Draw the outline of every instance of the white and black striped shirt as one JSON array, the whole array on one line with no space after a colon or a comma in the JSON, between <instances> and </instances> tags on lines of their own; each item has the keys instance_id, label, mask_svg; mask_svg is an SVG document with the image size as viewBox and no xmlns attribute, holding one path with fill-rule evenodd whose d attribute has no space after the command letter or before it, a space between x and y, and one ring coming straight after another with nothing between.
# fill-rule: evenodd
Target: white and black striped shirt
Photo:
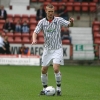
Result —
<instances>
[{"instance_id":1,"label":"white and black striped shirt","mask_svg":"<svg viewBox=\"0 0 100 100\"><path fill-rule=\"evenodd\" d=\"M61 27L64 26L68 26L70 22L65 20L66 19L64 19L60 17L53 17L55 18L51 21L53 22L49 22L46 18L41 19L38 23L38 24L35 29L34 32L38 34L40 31L43 31L44 37L44 42L45 40L44 47L47 49L58 49L62 47L61 34Z\"/></svg>"}]
</instances>

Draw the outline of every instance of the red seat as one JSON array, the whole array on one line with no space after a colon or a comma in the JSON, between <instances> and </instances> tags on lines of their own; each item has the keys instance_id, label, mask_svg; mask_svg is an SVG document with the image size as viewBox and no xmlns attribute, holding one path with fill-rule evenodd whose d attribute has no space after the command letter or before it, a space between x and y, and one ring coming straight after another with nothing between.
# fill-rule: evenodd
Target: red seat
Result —
<instances>
[{"instance_id":1,"label":"red seat","mask_svg":"<svg viewBox=\"0 0 100 100\"><path fill-rule=\"evenodd\" d=\"M21 23L24 24L22 23L27 22L28 25L29 23L29 19L25 18L22 18Z\"/></svg>"},{"instance_id":2,"label":"red seat","mask_svg":"<svg viewBox=\"0 0 100 100\"><path fill-rule=\"evenodd\" d=\"M13 18L13 15L11 14L7 14L7 18Z\"/></svg>"},{"instance_id":3,"label":"red seat","mask_svg":"<svg viewBox=\"0 0 100 100\"><path fill-rule=\"evenodd\" d=\"M3 30L3 25L4 24L0 23L0 30Z\"/></svg>"},{"instance_id":4,"label":"red seat","mask_svg":"<svg viewBox=\"0 0 100 100\"><path fill-rule=\"evenodd\" d=\"M11 14L7 14L7 18L10 20L13 20L13 15Z\"/></svg>"},{"instance_id":5,"label":"red seat","mask_svg":"<svg viewBox=\"0 0 100 100\"><path fill-rule=\"evenodd\" d=\"M80 12L81 10L81 3L79 2L75 2L74 5L74 11L76 12Z\"/></svg>"},{"instance_id":6,"label":"red seat","mask_svg":"<svg viewBox=\"0 0 100 100\"><path fill-rule=\"evenodd\" d=\"M82 2L81 5L82 9L81 7L82 11L83 12L88 12L89 11L89 7L88 2Z\"/></svg>"},{"instance_id":7,"label":"red seat","mask_svg":"<svg viewBox=\"0 0 100 100\"><path fill-rule=\"evenodd\" d=\"M22 23L25 21L29 22L29 16L27 14L23 14L22 17Z\"/></svg>"},{"instance_id":8,"label":"red seat","mask_svg":"<svg viewBox=\"0 0 100 100\"><path fill-rule=\"evenodd\" d=\"M11 43L14 43L14 41L13 37L8 37L8 41Z\"/></svg>"},{"instance_id":9,"label":"red seat","mask_svg":"<svg viewBox=\"0 0 100 100\"><path fill-rule=\"evenodd\" d=\"M5 34L9 37L13 37L14 36L12 32L8 32Z\"/></svg>"},{"instance_id":10,"label":"red seat","mask_svg":"<svg viewBox=\"0 0 100 100\"><path fill-rule=\"evenodd\" d=\"M14 18L14 19L13 23L16 24L19 20L21 23L21 19L19 18Z\"/></svg>"},{"instance_id":11,"label":"red seat","mask_svg":"<svg viewBox=\"0 0 100 100\"><path fill-rule=\"evenodd\" d=\"M66 2L66 9L68 12L72 12L73 10L73 3L72 2L68 2L67 4Z\"/></svg>"},{"instance_id":12,"label":"red seat","mask_svg":"<svg viewBox=\"0 0 100 100\"><path fill-rule=\"evenodd\" d=\"M6 35L5 32L0 31L4 37Z\"/></svg>"},{"instance_id":13,"label":"red seat","mask_svg":"<svg viewBox=\"0 0 100 100\"><path fill-rule=\"evenodd\" d=\"M31 19L32 17L32 19L36 19L36 15L32 15L32 14L28 17Z\"/></svg>"},{"instance_id":14,"label":"red seat","mask_svg":"<svg viewBox=\"0 0 100 100\"><path fill-rule=\"evenodd\" d=\"M95 44L100 44L100 38L95 38L94 41Z\"/></svg>"},{"instance_id":15,"label":"red seat","mask_svg":"<svg viewBox=\"0 0 100 100\"><path fill-rule=\"evenodd\" d=\"M92 1L96 3L100 2L100 0L94 0Z\"/></svg>"},{"instance_id":16,"label":"red seat","mask_svg":"<svg viewBox=\"0 0 100 100\"><path fill-rule=\"evenodd\" d=\"M45 8L49 3L49 1L47 1L43 3L44 7Z\"/></svg>"},{"instance_id":17,"label":"red seat","mask_svg":"<svg viewBox=\"0 0 100 100\"><path fill-rule=\"evenodd\" d=\"M15 32L14 35L14 37L21 37L21 33L17 32Z\"/></svg>"},{"instance_id":18,"label":"red seat","mask_svg":"<svg viewBox=\"0 0 100 100\"><path fill-rule=\"evenodd\" d=\"M23 43L30 43L30 41L29 37L23 37L22 40Z\"/></svg>"},{"instance_id":19,"label":"red seat","mask_svg":"<svg viewBox=\"0 0 100 100\"><path fill-rule=\"evenodd\" d=\"M94 38L100 38L100 32L94 32L93 35L94 33Z\"/></svg>"},{"instance_id":20,"label":"red seat","mask_svg":"<svg viewBox=\"0 0 100 100\"><path fill-rule=\"evenodd\" d=\"M37 44L43 44L44 42L44 38L43 37L39 37L37 42L39 43Z\"/></svg>"},{"instance_id":21,"label":"red seat","mask_svg":"<svg viewBox=\"0 0 100 100\"><path fill-rule=\"evenodd\" d=\"M30 24L30 31L34 31L35 27L37 26L33 24Z\"/></svg>"},{"instance_id":22,"label":"red seat","mask_svg":"<svg viewBox=\"0 0 100 100\"><path fill-rule=\"evenodd\" d=\"M58 7L63 6L61 5L66 5L66 3L64 2L58 2Z\"/></svg>"},{"instance_id":23,"label":"red seat","mask_svg":"<svg viewBox=\"0 0 100 100\"><path fill-rule=\"evenodd\" d=\"M0 24L4 24L5 22L5 20L0 20Z\"/></svg>"},{"instance_id":24,"label":"red seat","mask_svg":"<svg viewBox=\"0 0 100 100\"><path fill-rule=\"evenodd\" d=\"M90 2L89 5L89 11L92 12L96 12L97 10L97 8L96 3Z\"/></svg>"},{"instance_id":25,"label":"red seat","mask_svg":"<svg viewBox=\"0 0 100 100\"><path fill-rule=\"evenodd\" d=\"M69 0L69 2L74 2L76 0Z\"/></svg>"},{"instance_id":26,"label":"red seat","mask_svg":"<svg viewBox=\"0 0 100 100\"><path fill-rule=\"evenodd\" d=\"M14 17L14 23L15 23L19 20L21 20L21 15L19 14L15 14Z\"/></svg>"},{"instance_id":27,"label":"red seat","mask_svg":"<svg viewBox=\"0 0 100 100\"><path fill-rule=\"evenodd\" d=\"M17 43L21 43L22 42L21 37L15 37L14 42Z\"/></svg>"},{"instance_id":28,"label":"red seat","mask_svg":"<svg viewBox=\"0 0 100 100\"><path fill-rule=\"evenodd\" d=\"M43 37L44 36L43 32L40 32L38 35L38 37Z\"/></svg>"},{"instance_id":29,"label":"red seat","mask_svg":"<svg viewBox=\"0 0 100 100\"><path fill-rule=\"evenodd\" d=\"M97 25L95 26L93 26L93 32L96 31L100 32L98 31L100 31L100 27L97 27Z\"/></svg>"},{"instance_id":30,"label":"red seat","mask_svg":"<svg viewBox=\"0 0 100 100\"><path fill-rule=\"evenodd\" d=\"M52 0L46 0L46 2L52 2Z\"/></svg>"},{"instance_id":31,"label":"red seat","mask_svg":"<svg viewBox=\"0 0 100 100\"><path fill-rule=\"evenodd\" d=\"M70 41L66 39L64 40L62 40L62 44L70 44Z\"/></svg>"},{"instance_id":32,"label":"red seat","mask_svg":"<svg viewBox=\"0 0 100 100\"><path fill-rule=\"evenodd\" d=\"M24 37L29 37L29 33L22 33L21 37L22 35L22 39Z\"/></svg>"},{"instance_id":33,"label":"red seat","mask_svg":"<svg viewBox=\"0 0 100 100\"><path fill-rule=\"evenodd\" d=\"M32 24L37 25L38 22L36 20L32 19L30 19L29 24Z\"/></svg>"},{"instance_id":34,"label":"red seat","mask_svg":"<svg viewBox=\"0 0 100 100\"><path fill-rule=\"evenodd\" d=\"M100 26L100 22L98 21L94 21L92 24L92 26L96 25Z\"/></svg>"},{"instance_id":35,"label":"red seat","mask_svg":"<svg viewBox=\"0 0 100 100\"><path fill-rule=\"evenodd\" d=\"M14 18L21 18L21 15L20 14L16 14L15 13Z\"/></svg>"}]
</instances>

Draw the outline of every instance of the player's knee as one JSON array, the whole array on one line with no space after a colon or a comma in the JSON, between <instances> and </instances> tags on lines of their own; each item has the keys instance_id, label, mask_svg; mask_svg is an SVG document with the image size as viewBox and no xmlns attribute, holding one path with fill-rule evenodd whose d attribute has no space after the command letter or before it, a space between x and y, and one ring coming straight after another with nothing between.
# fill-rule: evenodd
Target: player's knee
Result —
<instances>
[{"instance_id":1,"label":"player's knee","mask_svg":"<svg viewBox=\"0 0 100 100\"><path fill-rule=\"evenodd\" d=\"M47 67L42 67L41 70L42 74L46 74L48 69Z\"/></svg>"},{"instance_id":2,"label":"player's knee","mask_svg":"<svg viewBox=\"0 0 100 100\"><path fill-rule=\"evenodd\" d=\"M59 69L54 69L54 72L57 73L59 72Z\"/></svg>"}]
</instances>

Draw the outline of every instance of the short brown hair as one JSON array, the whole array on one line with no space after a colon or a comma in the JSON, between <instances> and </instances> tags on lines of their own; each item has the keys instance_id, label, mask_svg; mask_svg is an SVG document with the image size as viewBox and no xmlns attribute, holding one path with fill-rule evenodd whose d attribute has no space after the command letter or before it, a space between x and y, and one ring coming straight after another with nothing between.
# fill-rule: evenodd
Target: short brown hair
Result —
<instances>
[{"instance_id":1,"label":"short brown hair","mask_svg":"<svg viewBox=\"0 0 100 100\"><path fill-rule=\"evenodd\" d=\"M49 4L45 7L48 8L46 7L53 8L55 7L51 4Z\"/></svg>"}]
</instances>

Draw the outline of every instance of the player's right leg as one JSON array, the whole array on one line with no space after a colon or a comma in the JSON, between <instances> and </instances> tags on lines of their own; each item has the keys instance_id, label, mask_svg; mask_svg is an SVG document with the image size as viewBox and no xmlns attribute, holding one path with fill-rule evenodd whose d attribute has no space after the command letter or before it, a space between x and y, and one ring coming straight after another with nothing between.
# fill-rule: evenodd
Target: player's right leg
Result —
<instances>
[{"instance_id":1,"label":"player's right leg","mask_svg":"<svg viewBox=\"0 0 100 100\"><path fill-rule=\"evenodd\" d=\"M43 89L40 93L40 95L45 95L45 90L48 84L48 74L47 76L48 67L47 66L43 66L41 69L41 80L43 88Z\"/></svg>"}]
</instances>

